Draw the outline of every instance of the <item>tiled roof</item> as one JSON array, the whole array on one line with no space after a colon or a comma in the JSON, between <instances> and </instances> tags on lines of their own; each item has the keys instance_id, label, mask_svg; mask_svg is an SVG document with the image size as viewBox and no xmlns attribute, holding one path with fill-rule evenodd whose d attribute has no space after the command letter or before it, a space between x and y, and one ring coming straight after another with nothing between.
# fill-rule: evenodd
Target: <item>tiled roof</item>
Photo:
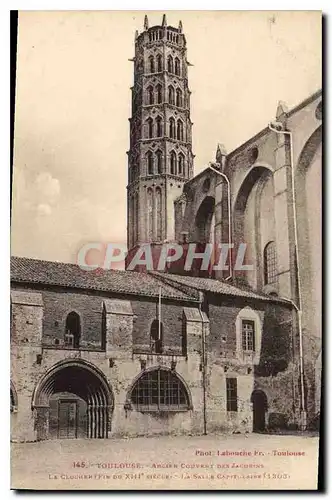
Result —
<instances>
[{"instance_id":1,"label":"tiled roof","mask_svg":"<svg viewBox=\"0 0 332 500\"><path fill-rule=\"evenodd\" d=\"M168 298L178 300L185 300L194 301L195 297L185 293L170 285L162 282L150 274L131 271L107 270L99 269L95 271L89 271L81 269L78 265L17 257L11 257L11 281L20 283L45 285L67 287L125 294L158 297L160 286L163 298Z\"/></svg>"},{"instance_id":2,"label":"tiled roof","mask_svg":"<svg viewBox=\"0 0 332 500\"><path fill-rule=\"evenodd\" d=\"M224 295L236 297L251 298L266 301L281 302L283 303L287 302L277 297L250 290L237 287L224 281L208 278L204 278L188 276L184 276L171 274L165 274L157 272L153 272L153 276L158 276L163 281L165 281L169 284L173 283L182 286L182 291L184 289L190 293L190 288L204 292L209 292Z\"/></svg>"}]
</instances>

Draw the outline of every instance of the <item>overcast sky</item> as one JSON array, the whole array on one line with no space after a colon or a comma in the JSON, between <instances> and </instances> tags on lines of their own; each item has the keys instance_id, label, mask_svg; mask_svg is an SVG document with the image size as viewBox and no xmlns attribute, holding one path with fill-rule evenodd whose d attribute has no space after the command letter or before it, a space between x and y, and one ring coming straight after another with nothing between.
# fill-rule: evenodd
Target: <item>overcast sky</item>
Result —
<instances>
[{"instance_id":1,"label":"overcast sky","mask_svg":"<svg viewBox=\"0 0 332 500\"><path fill-rule=\"evenodd\" d=\"M19 14L16 97L12 229L12 255L75 263L78 248L88 241L126 242L126 211L127 151L129 146L130 88L133 82L133 64L127 60L134 56L134 33L143 29L144 12L25 12ZM259 131L275 116L278 100L284 100L291 108L321 87L321 17L319 12L172 12L167 13L167 23L177 27L180 17L187 40L188 59L194 66L189 69L189 86L192 92L191 113L196 174L214 158L217 143L221 141L229 152ZM150 26L161 23L162 12L149 12Z\"/></svg>"}]
</instances>

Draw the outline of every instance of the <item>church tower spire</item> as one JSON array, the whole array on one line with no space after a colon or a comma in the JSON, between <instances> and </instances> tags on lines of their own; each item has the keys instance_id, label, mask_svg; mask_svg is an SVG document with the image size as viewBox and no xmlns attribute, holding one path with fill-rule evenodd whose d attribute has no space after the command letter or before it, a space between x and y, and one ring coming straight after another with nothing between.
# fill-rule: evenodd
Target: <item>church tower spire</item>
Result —
<instances>
[{"instance_id":1,"label":"church tower spire","mask_svg":"<svg viewBox=\"0 0 332 500\"><path fill-rule=\"evenodd\" d=\"M150 242L157 247L164 242L174 240L174 202L181 194L184 183L193 176L192 131L192 123L190 119L190 92L188 86L188 68L185 36L182 32L182 24L177 28L167 25L166 16L163 16L162 25L149 27L147 17L144 22L144 31L135 37L134 82L132 89L132 115L130 119L130 148L128 152L128 203L127 244L129 252L139 245Z\"/></svg>"}]
</instances>

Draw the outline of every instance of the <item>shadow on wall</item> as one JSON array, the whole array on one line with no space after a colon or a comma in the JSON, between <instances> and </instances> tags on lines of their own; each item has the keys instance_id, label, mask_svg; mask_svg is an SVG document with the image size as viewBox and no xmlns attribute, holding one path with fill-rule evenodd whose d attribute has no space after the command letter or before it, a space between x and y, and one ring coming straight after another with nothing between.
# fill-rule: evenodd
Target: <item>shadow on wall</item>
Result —
<instances>
[{"instance_id":1,"label":"shadow on wall","mask_svg":"<svg viewBox=\"0 0 332 500\"><path fill-rule=\"evenodd\" d=\"M262 335L261 352L259 365L255 366L254 372L255 376L262 377L277 376L279 372L284 372L287 368L292 356L291 341L292 328L290 323L278 324L277 320L272 312L267 311L264 319Z\"/></svg>"}]
</instances>

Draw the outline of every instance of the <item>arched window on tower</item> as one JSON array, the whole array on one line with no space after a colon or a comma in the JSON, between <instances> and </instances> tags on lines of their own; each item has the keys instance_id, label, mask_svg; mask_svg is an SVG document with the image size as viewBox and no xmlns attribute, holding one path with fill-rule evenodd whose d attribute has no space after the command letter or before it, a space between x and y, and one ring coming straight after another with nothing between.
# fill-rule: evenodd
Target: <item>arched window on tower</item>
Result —
<instances>
[{"instance_id":1,"label":"arched window on tower","mask_svg":"<svg viewBox=\"0 0 332 500\"><path fill-rule=\"evenodd\" d=\"M168 98L169 104L170 104L174 105L175 103L175 94L173 86L170 85L168 88Z\"/></svg>"},{"instance_id":2,"label":"arched window on tower","mask_svg":"<svg viewBox=\"0 0 332 500\"><path fill-rule=\"evenodd\" d=\"M162 152L159 150L157 150L156 153L157 173L160 174L162 173Z\"/></svg>"},{"instance_id":3,"label":"arched window on tower","mask_svg":"<svg viewBox=\"0 0 332 500\"><path fill-rule=\"evenodd\" d=\"M162 137L162 119L159 115L156 119L156 136L158 137Z\"/></svg>"},{"instance_id":4,"label":"arched window on tower","mask_svg":"<svg viewBox=\"0 0 332 500\"><path fill-rule=\"evenodd\" d=\"M169 121L169 134L170 138L175 138L175 121L173 117L171 117Z\"/></svg>"},{"instance_id":5,"label":"arched window on tower","mask_svg":"<svg viewBox=\"0 0 332 500\"><path fill-rule=\"evenodd\" d=\"M150 344L151 352L155 354L161 354L163 349L163 324L158 320L154 320L151 325L150 332Z\"/></svg>"},{"instance_id":6,"label":"arched window on tower","mask_svg":"<svg viewBox=\"0 0 332 500\"><path fill-rule=\"evenodd\" d=\"M278 281L277 274L277 258L275 242L271 241L264 247L264 281L265 285L275 283Z\"/></svg>"},{"instance_id":7,"label":"arched window on tower","mask_svg":"<svg viewBox=\"0 0 332 500\"><path fill-rule=\"evenodd\" d=\"M81 325L80 316L76 312L72 311L68 315L66 319L65 331L64 340L65 346L75 348L79 348L80 339L81 335Z\"/></svg>"},{"instance_id":8,"label":"arched window on tower","mask_svg":"<svg viewBox=\"0 0 332 500\"><path fill-rule=\"evenodd\" d=\"M163 55L159 54L157 56L157 70L158 72L162 72L162 56Z\"/></svg>"},{"instance_id":9,"label":"arched window on tower","mask_svg":"<svg viewBox=\"0 0 332 500\"><path fill-rule=\"evenodd\" d=\"M153 192L151 188L148 188L147 193L147 236L149 241L153 241Z\"/></svg>"},{"instance_id":10,"label":"arched window on tower","mask_svg":"<svg viewBox=\"0 0 332 500\"><path fill-rule=\"evenodd\" d=\"M148 61L149 59L149 71L150 73L154 73L155 72L154 57L151 55L150 54Z\"/></svg>"},{"instance_id":11,"label":"arched window on tower","mask_svg":"<svg viewBox=\"0 0 332 500\"><path fill-rule=\"evenodd\" d=\"M184 157L183 153L180 153L178 157L178 175L183 175L184 173Z\"/></svg>"},{"instance_id":12,"label":"arched window on tower","mask_svg":"<svg viewBox=\"0 0 332 500\"><path fill-rule=\"evenodd\" d=\"M177 107L181 107L183 106L182 91L179 89L177 89L176 94L176 105Z\"/></svg>"},{"instance_id":13,"label":"arched window on tower","mask_svg":"<svg viewBox=\"0 0 332 500\"><path fill-rule=\"evenodd\" d=\"M156 237L158 241L162 241L162 195L160 187L156 187L155 198L155 203L156 223Z\"/></svg>"},{"instance_id":14,"label":"arched window on tower","mask_svg":"<svg viewBox=\"0 0 332 500\"><path fill-rule=\"evenodd\" d=\"M153 138L153 120L151 117L147 119L147 126L148 138Z\"/></svg>"},{"instance_id":15,"label":"arched window on tower","mask_svg":"<svg viewBox=\"0 0 332 500\"><path fill-rule=\"evenodd\" d=\"M179 119L177 122L177 139L183 141L183 122Z\"/></svg>"},{"instance_id":16,"label":"arched window on tower","mask_svg":"<svg viewBox=\"0 0 332 500\"><path fill-rule=\"evenodd\" d=\"M175 60L175 73L176 75L180 75L180 61L178 57L176 57Z\"/></svg>"},{"instance_id":17,"label":"arched window on tower","mask_svg":"<svg viewBox=\"0 0 332 500\"><path fill-rule=\"evenodd\" d=\"M158 104L162 103L162 88L161 84L159 84L156 86L157 102Z\"/></svg>"},{"instance_id":18,"label":"arched window on tower","mask_svg":"<svg viewBox=\"0 0 332 500\"><path fill-rule=\"evenodd\" d=\"M150 105L154 104L154 90L152 86L150 86L147 88L148 98L148 104Z\"/></svg>"},{"instance_id":19,"label":"arched window on tower","mask_svg":"<svg viewBox=\"0 0 332 500\"><path fill-rule=\"evenodd\" d=\"M167 61L167 68L169 73L174 73L174 66L173 57L170 55L169 54Z\"/></svg>"},{"instance_id":20,"label":"arched window on tower","mask_svg":"<svg viewBox=\"0 0 332 500\"><path fill-rule=\"evenodd\" d=\"M153 153L150 151L149 150L146 154L147 166L147 171L148 175L153 175Z\"/></svg>"},{"instance_id":21,"label":"arched window on tower","mask_svg":"<svg viewBox=\"0 0 332 500\"><path fill-rule=\"evenodd\" d=\"M176 154L173 150L170 155L170 172L172 175L176 175Z\"/></svg>"}]
</instances>

